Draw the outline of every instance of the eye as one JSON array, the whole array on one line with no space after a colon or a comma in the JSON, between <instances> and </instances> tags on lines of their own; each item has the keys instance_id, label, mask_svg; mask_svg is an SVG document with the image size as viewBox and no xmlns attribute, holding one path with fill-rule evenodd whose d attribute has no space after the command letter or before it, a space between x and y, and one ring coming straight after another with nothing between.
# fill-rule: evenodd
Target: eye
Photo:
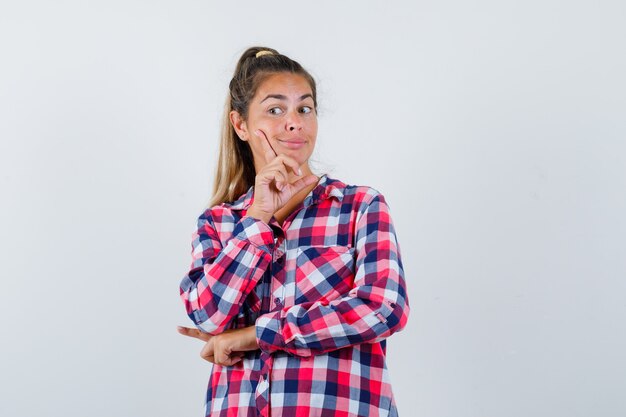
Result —
<instances>
[{"instance_id":1,"label":"eye","mask_svg":"<svg viewBox=\"0 0 626 417\"><path fill-rule=\"evenodd\" d=\"M283 113L283 110L279 107L273 107L268 110L270 114L275 115L279 115Z\"/></svg>"},{"instance_id":2,"label":"eye","mask_svg":"<svg viewBox=\"0 0 626 417\"><path fill-rule=\"evenodd\" d=\"M305 106L300 109L301 113L306 113L304 114L310 113L312 112L312 108L308 106Z\"/></svg>"}]
</instances>

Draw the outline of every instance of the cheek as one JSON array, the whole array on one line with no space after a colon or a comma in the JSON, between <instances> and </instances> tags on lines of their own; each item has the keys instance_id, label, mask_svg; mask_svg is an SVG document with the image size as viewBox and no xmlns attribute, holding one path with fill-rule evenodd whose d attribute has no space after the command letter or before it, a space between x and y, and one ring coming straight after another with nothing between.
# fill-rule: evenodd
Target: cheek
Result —
<instances>
[{"instance_id":1,"label":"cheek","mask_svg":"<svg viewBox=\"0 0 626 417\"><path fill-rule=\"evenodd\" d=\"M315 118L307 122L307 130L312 133L315 134L317 133L318 127L317 119Z\"/></svg>"},{"instance_id":2,"label":"cheek","mask_svg":"<svg viewBox=\"0 0 626 417\"><path fill-rule=\"evenodd\" d=\"M257 127L265 132L269 136L267 137L272 137L278 135L282 130L282 125L277 119L267 119L259 120Z\"/></svg>"},{"instance_id":3,"label":"cheek","mask_svg":"<svg viewBox=\"0 0 626 417\"><path fill-rule=\"evenodd\" d=\"M275 118L269 117L261 111L251 111L248 118L248 127L255 129L260 129L264 130L269 129L274 129L276 124Z\"/></svg>"}]
</instances>

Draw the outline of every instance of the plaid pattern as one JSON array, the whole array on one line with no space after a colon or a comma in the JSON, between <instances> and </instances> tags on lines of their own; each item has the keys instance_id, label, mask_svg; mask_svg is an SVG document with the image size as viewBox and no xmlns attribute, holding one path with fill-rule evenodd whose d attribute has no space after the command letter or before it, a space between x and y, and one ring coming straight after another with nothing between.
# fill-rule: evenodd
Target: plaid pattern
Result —
<instances>
[{"instance_id":1,"label":"plaid pattern","mask_svg":"<svg viewBox=\"0 0 626 417\"><path fill-rule=\"evenodd\" d=\"M206 405L206 416L318 416L351 417L398 416L385 363L385 338L404 327L408 319L409 308L399 247L387 204L380 193L369 187L347 185L324 174L318 184L281 226L273 218L269 225L245 214L253 199L253 187L235 202L222 204L208 209L199 217L197 231L193 234L191 270L182 280L180 292L188 314L200 330L216 335L227 329L255 325L260 350L247 353L243 361L231 367L214 365L208 386Z\"/></svg>"}]
</instances>

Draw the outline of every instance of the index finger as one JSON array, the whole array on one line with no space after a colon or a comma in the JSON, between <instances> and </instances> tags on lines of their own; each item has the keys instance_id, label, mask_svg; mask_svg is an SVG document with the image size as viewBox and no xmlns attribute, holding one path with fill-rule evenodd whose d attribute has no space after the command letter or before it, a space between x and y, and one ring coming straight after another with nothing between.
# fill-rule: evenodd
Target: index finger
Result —
<instances>
[{"instance_id":1,"label":"index finger","mask_svg":"<svg viewBox=\"0 0 626 417\"><path fill-rule=\"evenodd\" d=\"M261 140L261 145L263 149L264 155L266 162L267 163L271 162L274 158L278 156L278 155L274 150L269 141L267 137L263 131L259 129L258 129L254 131L256 135L263 138L265 140Z\"/></svg>"},{"instance_id":2,"label":"index finger","mask_svg":"<svg viewBox=\"0 0 626 417\"><path fill-rule=\"evenodd\" d=\"M196 338L204 341L208 341L212 336L206 333L202 332L197 329L190 328L181 326L177 326L177 331L181 334L187 336Z\"/></svg>"}]
</instances>

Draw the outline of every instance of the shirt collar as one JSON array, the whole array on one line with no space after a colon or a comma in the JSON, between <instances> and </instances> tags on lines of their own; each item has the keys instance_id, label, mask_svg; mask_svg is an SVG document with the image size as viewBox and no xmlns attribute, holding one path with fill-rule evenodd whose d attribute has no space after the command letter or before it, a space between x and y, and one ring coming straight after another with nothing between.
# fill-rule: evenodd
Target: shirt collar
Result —
<instances>
[{"instance_id":1,"label":"shirt collar","mask_svg":"<svg viewBox=\"0 0 626 417\"><path fill-rule=\"evenodd\" d=\"M346 186L341 181L331 178L326 174L322 174L315 188L307 195L303 201L303 205L305 208L332 197L337 198L340 202L344 196L343 189ZM252 185L247 192L234 202L225 204L233 210L247 210L253 202L254 188Z\"/></svg>"}]
</instances>

